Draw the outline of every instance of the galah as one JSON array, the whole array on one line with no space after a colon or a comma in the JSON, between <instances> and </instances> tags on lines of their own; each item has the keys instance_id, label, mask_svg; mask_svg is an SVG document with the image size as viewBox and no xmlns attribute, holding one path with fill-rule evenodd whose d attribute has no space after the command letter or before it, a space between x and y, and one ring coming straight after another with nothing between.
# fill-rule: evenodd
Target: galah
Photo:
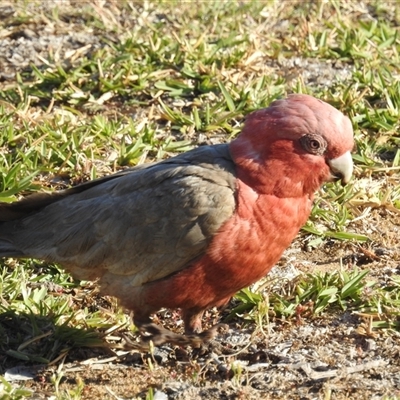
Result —
<instances>
[{"instance_id":1,"label":"galah","mask_svg":"<svg viewBox=\"0 0 400 400\"><path fill-rule=\"evenodd\" d=\"M0 204L0 257L33 258L59 263L78 280L97 280L103 293L117 297L123 306L133 311L135 325L143 332L150 332L157 344L177 336L151 322L151 315L162 308L181 309L186 333L195 336L202 330L202 315L208 308L225 305L236 292L265 276L279 259L309 217L315 193L324 182L339 178L345 184L351 179L353 167L351 153L354 143L351 121L331 105L308 95L294 94L285 99L272 102L269 107L250 113L239 136L228 144L203 146L160 162L138 166L59 192L34 194L11 204Z\"/></svg>"}]
</instances>

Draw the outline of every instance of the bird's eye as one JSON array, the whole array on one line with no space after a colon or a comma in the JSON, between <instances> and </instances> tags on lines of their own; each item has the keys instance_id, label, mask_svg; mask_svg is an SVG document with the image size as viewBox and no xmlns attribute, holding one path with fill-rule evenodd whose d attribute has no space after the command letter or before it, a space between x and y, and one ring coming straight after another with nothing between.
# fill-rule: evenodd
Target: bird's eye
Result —
<instances>
[{"instance_id":1,"label":"bird's eye","mask_svg":"<svg viewBox=\"0 0 400 400\"><path fill-rule=\"evenodd\" d=\"M300 142L303 148L303 149L312 154L317 155L322 155L325 151L327 147L327 143L325 139L321 136L317 134L307 134L309 135L305 135L300 138Z\"/></svg>"}]
</instances>

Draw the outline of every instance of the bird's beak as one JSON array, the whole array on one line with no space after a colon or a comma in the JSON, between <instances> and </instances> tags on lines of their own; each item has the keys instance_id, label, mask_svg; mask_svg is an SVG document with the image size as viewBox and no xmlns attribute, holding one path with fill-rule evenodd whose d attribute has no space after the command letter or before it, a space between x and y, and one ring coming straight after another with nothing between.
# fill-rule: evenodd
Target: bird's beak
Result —
<instances>
[{"instance_id":1,"label":"bird's beak","mask_svg":"<svg viewBox=\"0 0 400 400\"><path fill-rule=\"evenodd\" d=\"M352 176L353 170L353 163L352 158L350 150L339 157L328 161L332 173L335 178L340 178L343 185L349 182Z\"/></svg>"}]
</instances>

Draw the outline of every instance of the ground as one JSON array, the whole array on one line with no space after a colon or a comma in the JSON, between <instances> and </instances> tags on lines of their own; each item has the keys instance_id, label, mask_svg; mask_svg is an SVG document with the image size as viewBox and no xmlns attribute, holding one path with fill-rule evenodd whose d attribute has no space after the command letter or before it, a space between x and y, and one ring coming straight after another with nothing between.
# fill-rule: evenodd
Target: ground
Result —
<instances>
[{"instance_id":1,"label":"ground","mask_svg":"<svg viewBox=\"0 0 400 400\"><path fill-rule=\"evenodd\" d=\"M3 201L14 201L17 195L44 187L59 189L134 164L165 157L199 144L226 142L238 132L244 116L249 110L266 106L272 99L291 92L308 92L329 101L351 117L356 134L355 179L346 189L328 185L317 194L317 205L310 220L269 276L232 300L226 310L209 310L204 319L207 326L221 320L228 325L205 350L166 345L148 350L137 349L139 339L127 313L119 308L114 299L99 296L95 283L74 281L57 266L48 266L35 261L20 265L14 260L4 260L0 290L0 337L4 354L0 354L0 371L5 379L0 387L1 398L69 399L394 399L400 397L400 341L398 311L400 294L398 173L399 83L398 65L400 8L397 3L383 5L378 2L344 3L292 3L200 2L88 2L66 1L0 2L0 104L2 108ZM154 319L175 331L183 324L177 311L162 310ZM342 299L348 274L355 279L363 271L370 271L353 297ZM300 302L301 292L324 284L328 285ZM19 161L16 177L8 174ZM338 291L324 296L323 289ZM21 179L37 170L27 181Z\"/></svg>"}]
</instances>

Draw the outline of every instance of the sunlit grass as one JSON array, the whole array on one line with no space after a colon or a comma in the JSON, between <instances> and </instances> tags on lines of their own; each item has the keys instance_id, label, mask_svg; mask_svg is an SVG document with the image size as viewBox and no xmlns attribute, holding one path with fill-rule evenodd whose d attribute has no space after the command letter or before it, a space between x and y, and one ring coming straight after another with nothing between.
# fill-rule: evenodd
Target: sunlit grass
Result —
<instances>
[{"instance_id":1,"label":"sunlit grass","mask_svg":"<svg viewBox=\"0 0 400 400\"><path fill-rule=\"evenodd\" d=\"M355 179L344 188L335 183L327 184L317 195L310 219L301 232L311 248L321 247L328 239L361 244L372 241L371 232L361 230L358 222L365 212L376 209L395 214L400 210L399 168L400 92L399 56L400 40L398 36L399 10L395 3L372 2L368 5L351 3L197 2L195 7L186 2L121 2L99 7L85 1L80 10L55 5L39 12L28 2L19 2L14 15L0 22L2 28L30 23L59 24L66 19L83 31L88 30L99 36L99 44L88 51L76 49L61 57L54 53L40 64L18 72L14 81L0 82L0 200L11 202L32 191L60 189L131 166L168 157L201 144L227 141L239 134L245 115L293 92L309 93L330 103L351 117L355 131L357 147L354 152ZM87 301L88 296L99 299L89 284L76 282L56 266L26 260L16 261L2 261L0 279L0 349L11 359L50 364L75 347L100 345L108 329L119 327L131 328L129 318L112 301L101 306ZM363 271L305 275L288 284L284 292L269 291L267 304L264 292L241 291L236 298L239 303L231 313L251 321L267 318L295 318L300 307L307 307L311 315L347 310L372 316L375 329L398 329L399 281L395 276L389 286L381 287ZM329 81L321 82L317 79L322 70L339 62L337 71L348 70L346 79L339 79L334 73ZM297 60L317 63L321 69L307 71ZM307 79L305 72L316 75ZM18 325L19 333L11 335Z\"/></svg>"}]
</instances>

